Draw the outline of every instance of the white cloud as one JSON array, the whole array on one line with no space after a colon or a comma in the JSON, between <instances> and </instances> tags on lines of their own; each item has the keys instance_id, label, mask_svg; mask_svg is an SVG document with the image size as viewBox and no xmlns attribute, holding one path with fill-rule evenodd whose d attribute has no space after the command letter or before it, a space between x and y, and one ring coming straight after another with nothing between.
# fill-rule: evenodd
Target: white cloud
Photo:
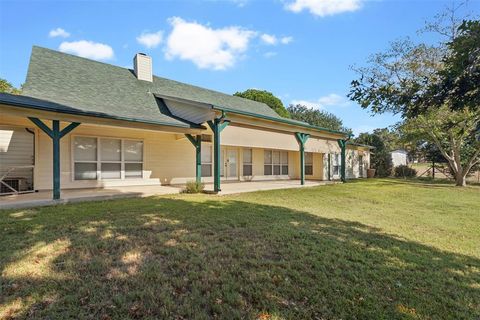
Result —
<instances>
[{"instance_id":1,"label":"white cloud","mask_svg":"<svg viewBox=\"0 0 480 320\"><path fill-rule=\"evenodd\" d=\"M287 3L285 7L288 10L297 13L301 12L304 10L308 10L311 14L322 17L326 16L333 15L345 12L352 12L360 9L363 0L296 0L293 2Z\"/></svg>"},{"instance_id":2,"label":"white cloud","mask_svg":"<svg viewBox=\"0 0 480 320\"><path fill-rule=\"evenodd\" d=\"M285 36L287 37L282 37L280 40L281 43L284 44L288 44L292 42L293 41L293 37L289 36Z\"/></svg>"},{"instance_id":3,"label":"white cloud","mask_svg":"<svg viewBox=\"0 0 480 320\"><path fill-rule=\"evenodd\" d=\"M235 26L216 29L194 22L188 22L178 17L173 17L168 20L173 28L167 39L165 55L167 59L173 59L190 60L198 67L203 69L224 70L233 67L237 61L247 50L251 39L256 36L256 32Z\"/></svg>"},{"instance_id":4,"label":"white cloud","mask_svg":"<svg viewBox=\"0 0 480 320\"><path fill-rule=\"evenodd\" d=\"M316 100L292 100L290 103L294 105L299 104L304 105L310 108L319 109L325 109L332 106L341 107L349 106L351 103L346 97L333 93L321 97Z\"/></svg>"},{"instance_id":5,"label":"white cloud","mask_svg":"<svg viewBox=\"0 0 480 320\"><path fill-rule=\"evenodd\" d=\"M59 37L66 38L70 36L70 33L61 28L55 28L57 29L52 29L49 33L49 37L55 38L53 37Z\"/></svg>"},{"instance_id":6,"label":"white cloud","mask_svg":"<svg viewBox=\"0 0 480 320\"><path fill-rule=\"evenodd\" d=\"M264 43L270 45L276 45L278 40L276 36L268 34L262 34L260 37L260 38Z\"/></svg>"},{"instance_id":7,"label":"white cloud","mask_svg":"<svg viewBox=\"0 0 480 320\"><path fill-rule=\"evenodd\" d=\"M59 50L63 52L69 53L83 57L98 60L107 60L113 58L114 54L113 49L108 45L85 40L79 40L81 41L66 42L62 42L59 47Z\"/></svg>"},{"instance_id":8,"label":"white cloud","mask_svg":"<svg viewBox=\"0 0 480 320\"><path fill-rule=\"evenodd\" d=\"M353 133L356 137L357 136L361 133L367 132L372 133L376 128L376 127L368 125L364 125L360 126L352 128Z\"/></svg>"},{"instance_id":9,"label":"white cloud","mask_svg":"<svg viewBox=\"0 0 480 320\"><path fill-rule=\"evenodd\" d=\"M277 36L264 33L260 36L260 40L264 43L268 45L277 45L278 43L285 44L285 45L288 44L293 41L293 37L289 36L287 36L279 38Z\"/></svg>"},{"instance_id":10,"label":"white cloud","mask_svg":"<svg viewBox=\"0 0 480 320\"><path fill-rule=\"evenodd\" d=\"M277 55L277 52L270 51L265 53L262 55L266 58L271 58Z\"/></svg>"},{"instance_id":11,"label":"white cloud","mask_svg":"<svg viewBox=\"0 0 480 320\"><path fill-rule=\"evenodd\" d=\"M136 38L137 42L143 45L148 48L154 48L156 47L162 42L163 38L163 32L161 31L160 31L152 33L144 32Z\"/></svg>"}]
</instances>

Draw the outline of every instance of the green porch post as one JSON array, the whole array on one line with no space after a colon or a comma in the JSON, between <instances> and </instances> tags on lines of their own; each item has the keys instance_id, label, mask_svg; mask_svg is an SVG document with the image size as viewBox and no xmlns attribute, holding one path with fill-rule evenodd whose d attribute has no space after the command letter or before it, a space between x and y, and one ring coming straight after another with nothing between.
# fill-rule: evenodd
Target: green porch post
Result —
<instances>
[{"instance_id":1,"label":"green porch post","mask_svg":"<svg viewBox=\"0 0 480 320\"><path fill-rule=\"evenodd\" d=\"M197 135L195 139L191 134L185 134L185 135L195 148L196 154L196 181L197 183L201 183L201 175L202 177L201 168L201 135Z\"/></svg>"},{"instance_id":2,"label":"green porch post","mask_svg":"<svg viewBox=\"0 0 480 320\"><path fill-rule=\"evenodd\" d=\"M337 140L337 141L341 149L341 165L340 172L341 180L342 182L346 182L346 140L342 139Z\"/></svg>"},{"instance_id":3,"label":"green porch post","mask_svg":"<svg viewBox=\"0 0 480 320\"><path fill-rule=\"evenodd\" d=\"M231 122L225 119L225 115L223 112L221 118L216 118L212 121L207 122L209 126L213 132L214 137L214 192L218 192L221 191L220 186L220 150L221 152L220 143L220 134L223 129Z\"/></svg>"},{"instance_id":4,"label":"green porch post","mask_svg":"<svg viewBox=\"0 0 480 320\"><path fill-rule=\"evenodd\" d=\"M76 122L71 123L66 127L62 130L60 130L60 120L52 120L52 130L46 125L38 118L29 117L30 121L31 121L44 132L52 139L53 153L53 200L60 200L60 139L81 124Z\"/></svg>"},{"instance_id":5,"label":"green porch post","mask_svg":"<svg viewBox=\"0 0 480 320\"><path fill-rule=\"evenodd\" d=\"M295 135L296 139L299 144L300 158L300 165L301 181L301 185L305 185L305 163L304 150L305 144L309 137L309 134L299 133L301 132L296 132Z\"/></svg>"}]
</instances>

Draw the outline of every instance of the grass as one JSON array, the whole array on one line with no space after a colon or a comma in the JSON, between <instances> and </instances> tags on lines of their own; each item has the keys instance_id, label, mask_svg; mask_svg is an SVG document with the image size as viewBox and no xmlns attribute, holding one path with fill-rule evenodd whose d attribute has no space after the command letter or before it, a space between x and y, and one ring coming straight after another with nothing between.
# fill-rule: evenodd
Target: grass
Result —
<instances>
[{"instance_id":1,"label":"grass","mask_svg":"<svg viewBox=\"0 0 480 320\"><path fill-rule=\"evenodd\" d=\"M75 204L26 210L0 211L0 318L57 319L75 318L92 319L213 319L480 319L480 187L463 189L420 181L386 179L352 182L341 185L270 191L220 197L208 195L182 195Z\"/></svg>"}]
</instances>

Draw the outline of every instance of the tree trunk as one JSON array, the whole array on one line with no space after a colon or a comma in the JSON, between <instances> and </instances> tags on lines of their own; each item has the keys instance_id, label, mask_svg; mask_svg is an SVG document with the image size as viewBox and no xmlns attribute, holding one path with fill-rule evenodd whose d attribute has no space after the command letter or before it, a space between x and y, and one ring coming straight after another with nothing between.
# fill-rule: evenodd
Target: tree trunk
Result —
<instances>
[{"instance_id":1,"label":"tree trunk","mask_svg":"<svg viewBox=\"0 0 480 320\"><path fill-rule=\"evenodd\" d=\"M458 171L455 176L456 186L462 187L466 187L466 174L460 171Z\"/></svg>"}]
</instances>

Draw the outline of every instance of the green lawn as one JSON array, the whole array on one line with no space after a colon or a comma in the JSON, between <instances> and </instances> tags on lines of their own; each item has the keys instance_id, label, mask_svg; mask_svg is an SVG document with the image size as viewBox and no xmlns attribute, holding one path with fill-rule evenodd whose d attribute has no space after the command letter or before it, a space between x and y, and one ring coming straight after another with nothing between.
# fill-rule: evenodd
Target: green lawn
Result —
<instances>
[{"instance_id":1,"label":"green lawn","mask_svg":"<svg viewBox=\"0 0 480 320\"><path fill-rule=\"evenodd\" d=\"M86 203L26 210L0 211L0 319L19 318L63 319L70 318L101 319L212 319L475 319L480 319L480 186L461 189L447 185L394 179L361 181L311 188L270 191L221 197L209 195L182 195Z\"/></svg>"}]
</instances>

